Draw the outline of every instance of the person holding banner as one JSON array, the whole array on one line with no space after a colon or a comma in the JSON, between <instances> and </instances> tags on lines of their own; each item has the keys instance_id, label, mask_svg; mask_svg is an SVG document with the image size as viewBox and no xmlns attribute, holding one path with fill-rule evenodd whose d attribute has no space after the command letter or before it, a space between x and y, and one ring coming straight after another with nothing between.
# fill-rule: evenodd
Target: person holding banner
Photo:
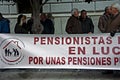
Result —
<instances>
[{"instance_id":1,"label":"person holding banner","mask_svg":"<svg viewBox=\"0 0 120 80\"><path fill-rule=\"evenodd\" d=\"M74 8L74 10L73 8L71 12L72 16L71 15L67 22L66 27L66 32L69 34L82 34L81 22L79 20L79 12L77 8Z\"/></svg>"},{"instance_id":2,"label":"person holding banner","mask_svg":"<svg viewBox=\"0 0 120 80\"><path fill-rule=\"evenodd\" d=\"M109 33L113 32L112 33L120 32L120 4L116 3L114 4L112 4L111 7L111 12L112 16L111 21L110 19L107 25L106 30L106 31L104 32Z\"/></svg>"},{"instance_id":3,"label":"person holding banner","mask_svg":"<svg viewBox=\"0 0 120 80\"><path fill-rule=\"evenodd\" d=\"M105 12L102 16L101 15L99 19L98 26L99 30L103 33L105 33L105 30L108 22L111 18L111 8L112 7L108 6L106 7L105 8Z\"/></svg>"},{"instance_id":4,"label":"person holding banner","mask_svg":"<svg viewBox=\"0 0 120 80\"><path fill-rule=\"evenodd\" d=\"M81 24L82 28L82 32L85 34L89 34L94 33L94 25L92 21L92 19L87 16L87 11L86 10L82 10L81 12L80 19L79 17Z\"/></svg>"},{"instance_id":5,"label":"person holding banner","mask_svg":"<svg viewBox=\"0 0 120 80\"><path fill-rule=\"evenodd\" d=\"M111 14L112 16L110 20L109 18L105 31L107 33L112 33L109 35L114 36L116 32L120 32L120 4L116 3L114 4L112 4L111 7ZM111 74L115 72L112 70L107 70L102 72L104 74Z\"/></svg>"}]
</instances>

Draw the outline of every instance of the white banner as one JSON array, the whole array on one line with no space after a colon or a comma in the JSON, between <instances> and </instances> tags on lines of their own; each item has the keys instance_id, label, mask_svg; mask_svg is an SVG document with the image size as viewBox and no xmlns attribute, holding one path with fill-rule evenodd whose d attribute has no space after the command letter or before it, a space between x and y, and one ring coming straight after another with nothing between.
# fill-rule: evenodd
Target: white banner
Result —
<instances>
[{"instance_id":1,"label":"white banner","mask_svg":"<svg viewBox=\"0 0 120 80\"><path fill-rule=\"evenodd\" d=\"M32 68L51 69L109 69L120 70L120 34L117 34L113 37L110 36L110 34L94 34L88 35L88 34L68 35L42 35L16 34L0 34L0 67L1 69L10 68Z\"/></svg>"}]
</instances>

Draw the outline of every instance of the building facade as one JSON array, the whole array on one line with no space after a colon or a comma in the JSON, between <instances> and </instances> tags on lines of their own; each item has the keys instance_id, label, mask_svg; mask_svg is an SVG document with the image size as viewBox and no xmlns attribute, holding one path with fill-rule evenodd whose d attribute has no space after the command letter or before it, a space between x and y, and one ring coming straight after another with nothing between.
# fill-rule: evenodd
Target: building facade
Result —
<instances>
[{"instance_id":1,"label":"building facade","mask_svg":"<svg viewBox=\"0 0 120 80\"><path fill-rule=\"evenodd\" d=\"M79 10L79 11L83 9L86 9L88 12L88 14L92 19L95 26L95 33L100 33L100 32L97 26L98 22L99 16L102 15L105 7L111 5L113 3L120 2L120 0L98 0L92 1L92 2L88 4L89 3L84 2L84 0L49 0L43 7L43 12L46 13L52 13L54 17L55 27L55 34L66 34L65 30L66 24L68 19L71 14L70 13L72 8L78 8ZM18 11L17 4L11 1L9 2L3 1L5 2L0 2L0 11L4 16L5 17L9 19L10 21L11 33L15 33L14 32L15 23L17 22ZM28 19L30 18L30 14L26 14L26 15Z\"/></svg>"}]
</instances>

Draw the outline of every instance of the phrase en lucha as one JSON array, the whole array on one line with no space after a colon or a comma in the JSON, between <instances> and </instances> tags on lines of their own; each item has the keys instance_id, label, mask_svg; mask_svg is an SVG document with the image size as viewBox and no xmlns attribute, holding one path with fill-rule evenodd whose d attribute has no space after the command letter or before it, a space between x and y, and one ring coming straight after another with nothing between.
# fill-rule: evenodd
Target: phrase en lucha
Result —
<instances>
[{"instance_id":1,"label":"phrase en lucha","mask_svg":"<svg viewBox=\"0 0 120 80\"><path fill-rule=\"evenodd\" d=\"M88 50L89 50L89 54L91 54L91 55L109 55L109 54L120 55L120 46L114 46L115 47L105 46L105 47L98 47L96 46L96 47L93 46L93 47L90 48L89 49L85 47L75 47L75 46L71 46L68 48L68 53L69 55L85 55L88 54ZM88 50L87 50L88 49Z\"/></svg>"}]
</instances>

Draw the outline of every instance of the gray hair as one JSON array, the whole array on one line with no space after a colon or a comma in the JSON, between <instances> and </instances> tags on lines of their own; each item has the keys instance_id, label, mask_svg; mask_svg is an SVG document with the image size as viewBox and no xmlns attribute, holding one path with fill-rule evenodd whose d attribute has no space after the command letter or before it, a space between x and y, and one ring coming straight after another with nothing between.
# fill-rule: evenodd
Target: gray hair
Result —
<instances>
[{"instance_id":1,"label":"gray hair","mask_svg":"<svg viewBox=\"0 0 120 80\"><path fill-rule=\"evenodd\" d=\"M74 12L79 10L77 8L73 8L71 11L71 14L74 15Z\"/></svg>"},{"instance_id":2,"label":"gray hair","mask_svg":"<svg viewBox=\"0 0 120 80\"><path fill-rule=\"evenodd\" d=\"M120 4L119 3L115 3L111 5L113 6L112 7L116 8L120 13Z\"/></svg>"}]
</instances>

